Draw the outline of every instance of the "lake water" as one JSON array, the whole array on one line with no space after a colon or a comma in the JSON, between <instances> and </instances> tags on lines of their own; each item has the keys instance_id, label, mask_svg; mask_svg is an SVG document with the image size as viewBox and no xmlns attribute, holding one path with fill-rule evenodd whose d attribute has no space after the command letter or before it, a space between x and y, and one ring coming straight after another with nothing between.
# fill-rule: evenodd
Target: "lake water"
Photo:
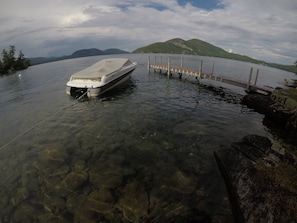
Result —
<instances>
[{"instance_id":1,"label":"lake water","mask_svg":"<svg viewBox=\"0 0 297 223\"><path fill-rule=\"evenodd\" d=\"M148 55L129 54L116 57L126 57L138 63L137 69L132 73L131 80L115 89L97 98L79 101L65 94L65 85L71 74L92 64L105 57L101 56L73 59L38 65L12 75L0 77L0 205L0 222L191 222L232 222L231 211L225 186L212 152L223 145L227 146L248 134L256 134L267 136L277 145L281 141L262 124L263 116L240 104L241 97L245 93L243 89L202 79L200 86L194 78L186 77L180 80L175 76L169 79L166 75L152 72L148 74L147 65ZM213 60L215 64L215 73L247 80L251 66L260 70L258 84L275 87L285 78L294 78L294 74L258 65L215 58L184 56L184 66L198 67L202 59L204 71L211 71ZM179 57L175 55L172 62L179 63Z\"/></svg>"}]
</instances>

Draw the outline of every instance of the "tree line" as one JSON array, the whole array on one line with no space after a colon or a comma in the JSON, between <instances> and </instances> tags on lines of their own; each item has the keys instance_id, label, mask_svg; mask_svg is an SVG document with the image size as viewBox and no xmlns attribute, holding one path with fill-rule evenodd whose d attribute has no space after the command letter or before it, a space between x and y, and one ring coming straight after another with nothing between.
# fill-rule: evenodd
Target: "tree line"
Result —
<instances>
[{"instance_id":1,"label":"tree line","mask_svg":"<svg viewBox=\"0 0 297 223\"><path fill-rule=\"evenodd\" d=\"M11 45L10 45L8 50L4 49L2 51L2 58L0 61L0 74L6 74L15 72L15 71L24 69L28 68L29 65L30 67L30 61L25 59L25 57L21 50L17 58L15 57L15 53L16 51L15 46Z\"/></svg>"}]
</instances>

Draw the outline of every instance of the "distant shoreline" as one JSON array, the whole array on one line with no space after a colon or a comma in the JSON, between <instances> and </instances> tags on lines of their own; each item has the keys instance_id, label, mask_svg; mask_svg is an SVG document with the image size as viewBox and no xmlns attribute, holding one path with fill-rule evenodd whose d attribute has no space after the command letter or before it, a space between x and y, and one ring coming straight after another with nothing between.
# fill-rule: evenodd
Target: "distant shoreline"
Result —
<instances>
[{"instance_id":1,"label":"distant shoreline","mask_svg":"<svg viewBox=\"0 0 297 223\"><path fill-rule=\"evenodd\" d=\"M70 56L52 57L44 57L26 58L30 61L31 65L31 66L58 61L63 60L79 58L85 57L96 56L112 55L125 54L137 54L139 53L131 52L133 53L127 52L122 52L124 53L106 54L91 55L79 56L74 56L68 55ZM212 56L213 57L224 59L228 59L250 63L258 64L259 65L266 66L282 70L293 73L297 75L297 69L295 66L291 65L286 65L271 63L267 63L260 61L257 63L249 61L245 61L236 59L228 58L224 57ZM186 54L182 54L180 55L197 56L204 56L202 55ZM143 54L160 54L158 53L140 53ZM166 53L164 52L164 54L168 54Z\"/></svg>"}]
</instances>

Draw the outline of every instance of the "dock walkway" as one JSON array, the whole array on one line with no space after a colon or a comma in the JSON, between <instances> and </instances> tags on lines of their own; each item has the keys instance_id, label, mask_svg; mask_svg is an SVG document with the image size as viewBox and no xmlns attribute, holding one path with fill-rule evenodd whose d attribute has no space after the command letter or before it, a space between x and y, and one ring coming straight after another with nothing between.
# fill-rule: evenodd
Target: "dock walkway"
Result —
<instances>
[{"instance_id":1,"label":"dock walkway","mask_svg":"<svg viewBox=\"0 0 297 223\"><path fill-rule=\"evenodd\" d=\"M193 76L197 79L207 79L225 83L246 89L249 92L254 92L267 95L271 94L274 90L274 88L262 86L257 85L257 82L259 73L259 69L257 69L256 76L254 82L252 83L253 68L251 68L249 77L248 81L241 80L223 76L211 73L206 73L202 71L202 69L203 61L200 61L200 68L198 69L192 69L184 67L183 66L183 58L181 58L181 66L172 66L171 63L171 59L172 58L168 57L167 62L167 64L160 63L156 63L156 57L155 59L155 63L153 64L150 63L150 56L148 62L148 68L150 73L150 69L152 69L156 72L158 70L167 72L168 77L172 75L173 73L177 73L181 79L183 74L184 75L188 75ZM213 65L212 72L214 68L214 63ZM161 60L162 62L162 57Z\"/></svg>"}]
</instances>

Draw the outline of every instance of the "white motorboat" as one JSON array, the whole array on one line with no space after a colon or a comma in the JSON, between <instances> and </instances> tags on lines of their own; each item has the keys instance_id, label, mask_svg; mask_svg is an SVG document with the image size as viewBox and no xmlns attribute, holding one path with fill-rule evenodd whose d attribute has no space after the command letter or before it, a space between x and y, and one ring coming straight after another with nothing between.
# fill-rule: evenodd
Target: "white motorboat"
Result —
<instances>
[{"instance_id":1,"label":"white motorboat","mask_svg":"<svg viewBox=\"0 0 297 223\"><path fill-rule=\"evenodd\" d=\"M126 58L107 58L109 59L104 59L96 63L91 66L76 73L71 76L69 81L66 84L66 93L69 95L79 94L83 94L87 93L88 97L93 97L102 94L107 91L124 82L130 78L130 75L137 65L137 62L132 62Z\"/></svg>"}]
</instances>

